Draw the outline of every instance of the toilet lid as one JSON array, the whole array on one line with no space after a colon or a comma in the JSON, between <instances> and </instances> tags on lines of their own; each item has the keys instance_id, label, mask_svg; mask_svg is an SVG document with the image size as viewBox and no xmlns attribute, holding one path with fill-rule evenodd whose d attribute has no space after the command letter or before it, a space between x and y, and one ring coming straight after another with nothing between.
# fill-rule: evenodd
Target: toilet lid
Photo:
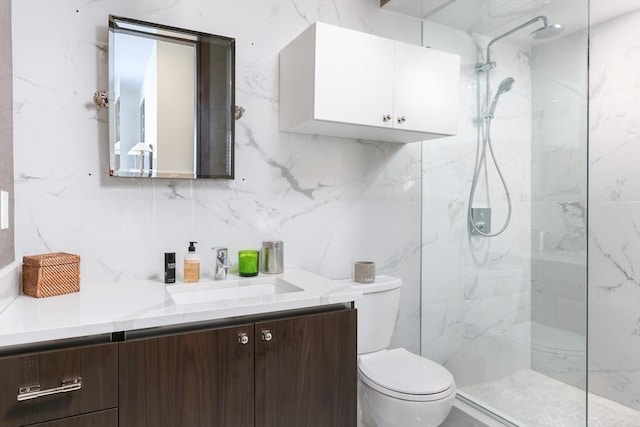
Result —
<instances>
[{"instance_id":1,"label":"toilet lid","mask_svg":"<svg viewBox=\"0 0 640 427\"><path fill-rule=\"evenodd\" d=\"M393 350L382 351L360 356L359 361L360 371L370 380L382 387L389 390L401 393L419 395L426 395L442 393L454 387L454 380L450 372L442 366L432 361L409 352L401 347Z\"/></svg>"}]
</instances>

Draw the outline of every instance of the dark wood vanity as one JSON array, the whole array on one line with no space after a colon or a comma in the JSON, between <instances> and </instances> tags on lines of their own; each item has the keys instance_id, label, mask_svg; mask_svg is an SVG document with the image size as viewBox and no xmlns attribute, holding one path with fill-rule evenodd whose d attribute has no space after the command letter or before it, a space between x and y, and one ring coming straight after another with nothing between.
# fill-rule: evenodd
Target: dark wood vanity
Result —
<instances>
[{"instance_id":1,"label":"dark wood vanity","mask_svg":"<svg viewBox=\"0 0 640 427\"><path fill-rule=\"evenodd\" d=\"M356 339L357 318L355 309L342 306L332 306L321 311L288 313L252 319L243 319L237 323L213 326L199 324L170 331L161 329L118 335L120 341L101 344L88 344L52 350L26 352L0 357L0 427L35 426L60 427L165 427L251 427L327 427L356 425L357 346ZM24 389L40 384L41 392L49 390L58 392L19 401L17 396L29 397L38 392ZM62 381L68 381L70 391L61 391ZM73 383L81 380L81 388Z\"/></svg>"}]
</instances>

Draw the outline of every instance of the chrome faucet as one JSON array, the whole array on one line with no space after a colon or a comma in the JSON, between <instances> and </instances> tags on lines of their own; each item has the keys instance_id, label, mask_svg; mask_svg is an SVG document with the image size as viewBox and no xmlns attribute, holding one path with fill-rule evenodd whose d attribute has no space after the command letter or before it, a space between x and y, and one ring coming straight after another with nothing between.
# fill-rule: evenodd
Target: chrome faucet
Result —
<instances>
[{"instance_id":1,"label":"chrome faucet","mask_svg":"<svg viewBox=\"0 0 640 427\"><path fill-rule=\"evenodd\" d=\"M227 271L232 265L228 257L228 249L223 247L215 247L211 249L213 249L215 253L215 267L214 278L219 280L227 278Z\"/></svg>"}]
</instances>

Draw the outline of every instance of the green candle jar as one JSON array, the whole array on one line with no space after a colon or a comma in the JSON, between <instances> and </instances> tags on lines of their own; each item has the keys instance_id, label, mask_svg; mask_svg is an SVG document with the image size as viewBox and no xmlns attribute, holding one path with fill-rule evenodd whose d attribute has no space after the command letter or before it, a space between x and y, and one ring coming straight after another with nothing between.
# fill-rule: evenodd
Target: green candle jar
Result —
<instances>
[{"instance_id":1,"label":"green candle jar","mask_svg":"<svg viewBox=\"0 0 640 427\"><path fill-rule=\"evenodd\" d=\"M259 250L241 250L238 252L239 268L239 275L242 277L252 277L258 275L258 268L259 264L258 260L259 256Z\"/></svg>"}]
</instances>

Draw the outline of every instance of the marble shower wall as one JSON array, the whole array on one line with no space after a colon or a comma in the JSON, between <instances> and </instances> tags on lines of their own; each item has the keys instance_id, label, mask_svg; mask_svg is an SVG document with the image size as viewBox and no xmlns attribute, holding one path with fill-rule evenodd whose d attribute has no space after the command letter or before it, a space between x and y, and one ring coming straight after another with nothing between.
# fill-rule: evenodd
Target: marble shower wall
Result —
<instances>
[{"instance_id":1,"label":"marble shower wall","mask_svg":"<svg viewBox=\"0 0 640 427\"><path fill-rule=\"evenodd\" d=\"M453 137L423 142L423 177L422 346L422 352L426 356L445 365L453 374L459 388L515 372L530 367L529 336L530 300L530 255L531 97L530 52L507 41L496 43L491 51L499 66L490 73L493 91L503 79L510 76L516 79L512 90L501 96L491 128L494 150L513 199L513 213L509 227L502 235L490 239L474 237L470 239L467 232L467 207L477 143L476 101L478 81L474 71L475 64L484 59L488 39L427 21L424 30L424 43L428 46L460 54L462 63L460 101L459 134ZM489 163L489 198L486 191L486 181L483 176L474 207L492 206L494 232L500 228L506 216L506 200L493 166ZM484 98L484 78L480 82Z\"/></svg>"},{"instance_id":2,"label":"marble shower wall","mask_svg":"<svg viewBox=\"0 0 640 427\"><path fill-rule=\"evenodd\" d=\"M375 261L380 273L399 276L404 282L399 319L392 345L419 352L420 285L421 146L283 133L278 132L278 51L316 20L416 44L420 43L420 20L380 10L378 1L178 0L77 1L22 0L13 2L14 42L14 97L16 205L16 255L61 251L81 254L82 286L140 278L161 278L164 251L177 251L180 259L191 239L199 242L205 276L214 270L210 247L225 245L233 255L238 249L259 247L261 240L276 238L285 241L285 267L297 266L330 278L350 278L354 261L364 259ZM111 14L236 37L236 102L247 110L243 118L236 123L236 179L185 181L124 179L108 177L107 111L97 111L92 104L93 92L107 87L107 18Z\"/></svg>"},{"instance_id":3,"label":"marble shower wall","mask_svg":"<svg viewBox=\"0 0 640 427\"><path fill-rule=\"evenodd\" d=\"M592 27L590 37L589 206L589 388L591 392L601 395L640 411L640 176L638 167L640 160L640 10Z\"/></svg>"},{"instance_id":4,"label":"marble shower wall","mask_svg":"<svg viewBox=\"0 0 640 427\"><path fill-rule=\"evenodd\" d=\"M586 227L587 149L587 32L584 30L555 39L532 50L532 103L533 107L532 180L532 253L531 264L532 308L531 348L533 369L564 382L584 389L586 385ZM584 23L588 20L586 6L575 13L584 12Z\"/></svg>"}]
</instances>

